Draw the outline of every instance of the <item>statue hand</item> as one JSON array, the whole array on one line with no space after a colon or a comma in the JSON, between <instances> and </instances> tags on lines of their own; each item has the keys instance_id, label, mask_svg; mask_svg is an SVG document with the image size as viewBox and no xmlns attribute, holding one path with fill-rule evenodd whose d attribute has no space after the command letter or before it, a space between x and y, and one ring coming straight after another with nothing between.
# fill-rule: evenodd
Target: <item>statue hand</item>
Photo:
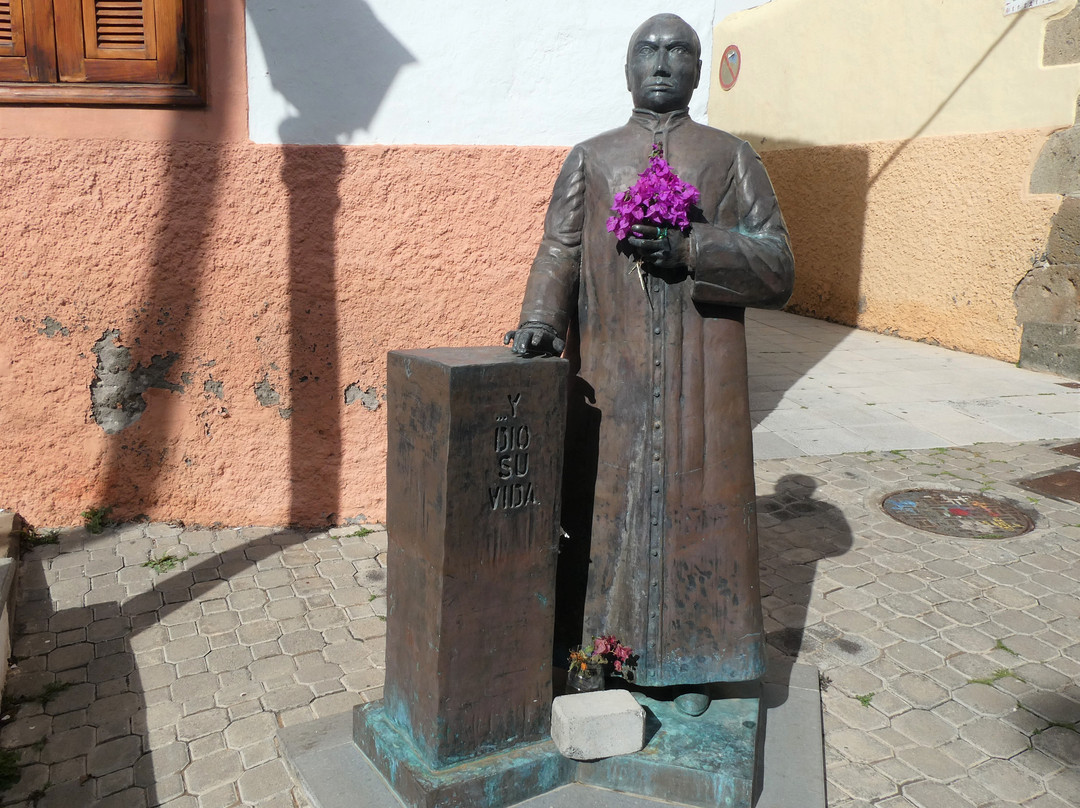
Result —
<instances>
[{"instance_id":1,"label":"statue hand","mask_svg":"<svg viewBox=\"0 0 1080 808\"><path fill-rule=\"evenodd\" d=\"M559 337L554 328L543 323L531 322L525 322L516 330L507 331L504 337L504 344L511 345L512 352L521 356L559 356L565 348L565 341Z\"/></svg>"},{"instance_id":2,"label":"statue hand","mask_svg":"<svg viewBox=\"0 0 1080 808\"><path fill-rule=\"evenodd\" d=\"M667 269L688 265L690 240L679 228L662 228L650 225L642 224L632 226L632 232L627 241L639 259L654 266Z\"/></svg>"}]
</instances>

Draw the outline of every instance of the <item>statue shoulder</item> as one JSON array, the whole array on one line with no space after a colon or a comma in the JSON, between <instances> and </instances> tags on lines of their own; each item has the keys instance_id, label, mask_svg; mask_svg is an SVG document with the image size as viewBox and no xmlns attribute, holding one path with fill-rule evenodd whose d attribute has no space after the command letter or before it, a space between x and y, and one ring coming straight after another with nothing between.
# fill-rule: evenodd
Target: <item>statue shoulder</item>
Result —
<instances>
[{"instance_id":1,"label":"statue shoulder","mask_svg":"<svg viewBox=\"0 0 1080 808\"><path fill-rule=\"evenodd\" d=\"M640 131L635 127L624 125L606 131L587 139L576 145L574 149L590 155L601 154L608 151L623 148L636 140L640 140Z\"/></svg>"},{"instance_id":2,"label":"statue shoulder","mask_svg":"<svg viewBox=\"0 0 1080 808\"><path fill-rule=\"evenodd\" d=\"M695 122L690 122L690 127L695 136L715 147L737 152L745 148L751 148L748 142L724 130Z\"/></svg>"}]
</instances>

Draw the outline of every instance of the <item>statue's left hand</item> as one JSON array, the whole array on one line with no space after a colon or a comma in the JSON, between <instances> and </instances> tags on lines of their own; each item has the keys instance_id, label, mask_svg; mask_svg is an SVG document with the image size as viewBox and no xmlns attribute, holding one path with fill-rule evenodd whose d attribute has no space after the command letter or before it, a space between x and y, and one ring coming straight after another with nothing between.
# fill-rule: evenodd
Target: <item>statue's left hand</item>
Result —
<instances>
[{"instance_id":1,"label":"statue's left hand","mask_svg":"<svg viewBox=\"0 0 1080 808\"><path fill-rule=\"evenodd\" d=\"M690 244L689 239L679 228L663 228L642 224L632 226L631 235L626 239L636 256L647 264L666 269L670 269L688 265Z\"/></svg>"}]
</instances>

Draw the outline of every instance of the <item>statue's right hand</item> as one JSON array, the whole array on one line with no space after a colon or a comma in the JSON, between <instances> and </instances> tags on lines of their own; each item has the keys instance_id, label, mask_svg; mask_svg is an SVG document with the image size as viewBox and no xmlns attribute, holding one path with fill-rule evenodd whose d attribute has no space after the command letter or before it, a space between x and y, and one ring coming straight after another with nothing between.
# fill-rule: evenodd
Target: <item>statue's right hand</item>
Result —
<instances>
[{"instance_id":1,"label":"statue's right hand","mask_svg":"<svg viewBox=\"0 0 1080 808\"><path fill-rule=\"evenodd\" d=\"M525 323L517 329L506 332L504 336L504 344L510 345L513 353L522 356L556 356L561 354L565 347L565 341L559 337L552 327L539 323Z\"/></svg>"}]
</instances>

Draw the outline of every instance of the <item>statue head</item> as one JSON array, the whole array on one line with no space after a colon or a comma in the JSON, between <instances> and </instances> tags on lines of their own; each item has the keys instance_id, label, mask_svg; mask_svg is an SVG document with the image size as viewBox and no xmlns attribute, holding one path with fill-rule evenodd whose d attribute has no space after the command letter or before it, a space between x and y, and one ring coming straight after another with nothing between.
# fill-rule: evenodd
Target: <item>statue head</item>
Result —
<instances>
[{"instance_id":1,"label":"statue head","mask_svg":"<svg viewBox=\"0 0 1080 808\"><path fill-rule=\"evenodd\" d=\"M701 67L699 38L691 26L675 14L660 14L647 19L632 35L628 49L625 71L628 89L632 95L634 106L660 113L686 108L699 82Z\"/></svg>"}]
</instances>

